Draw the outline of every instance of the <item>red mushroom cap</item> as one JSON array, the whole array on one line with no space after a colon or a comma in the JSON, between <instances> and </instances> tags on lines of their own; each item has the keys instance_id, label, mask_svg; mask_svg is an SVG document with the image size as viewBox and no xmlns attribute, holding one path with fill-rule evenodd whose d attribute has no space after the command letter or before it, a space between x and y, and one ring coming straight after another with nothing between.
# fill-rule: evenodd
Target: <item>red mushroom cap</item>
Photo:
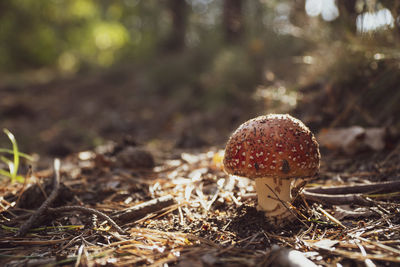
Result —
<instances>
[{"instance_id":1,"label":"red mushroom cap","mask_svg":"<svg viewBox=\"0 0 400 267\"><path fill-rule=\"evenodd\" d=\"M264 177L289 178L311 177L317 174L319 167L320 156L318 143L311 132L300 120L296 119L289 115L273 114L264 116L260 116L243 123L231 136L226 146L223 163L227 173L252 179Z\"/></svg>"}]
</instances>

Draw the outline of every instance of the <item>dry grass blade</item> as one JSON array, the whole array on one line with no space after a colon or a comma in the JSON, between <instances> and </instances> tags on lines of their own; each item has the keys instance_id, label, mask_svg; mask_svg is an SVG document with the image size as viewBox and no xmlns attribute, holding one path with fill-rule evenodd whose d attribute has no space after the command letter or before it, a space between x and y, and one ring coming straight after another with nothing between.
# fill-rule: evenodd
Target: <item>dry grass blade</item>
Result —
<instances>
[{"instance_id":1,"label":"dry grass blade","mask_svg":"<svg viewBox=\"0 0 400 267\"><path fill-rule=\"evenodd\" d=\"M318 210L324 214L328 219L337 225L338 225L343 228L346 229L346 227L338 220L322 208L320 207L318 207Z\"/></svg>"}]
</instances>

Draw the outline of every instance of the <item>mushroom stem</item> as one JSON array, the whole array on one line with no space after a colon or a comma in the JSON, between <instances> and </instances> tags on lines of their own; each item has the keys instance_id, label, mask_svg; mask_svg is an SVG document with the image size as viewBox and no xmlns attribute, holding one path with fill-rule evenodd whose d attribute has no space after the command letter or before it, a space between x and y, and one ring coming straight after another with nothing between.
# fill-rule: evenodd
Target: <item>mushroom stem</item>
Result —
<instances>
[{"instance_id":1,"label":"mushroom stem","mask_svg":"<svg viewBox=\"0 0 400 267\"><path fill-rule=\"evenodd\" d=\"M265 212L266 217L270 218L275 216L278 220L283 219L291 216L291 212L281 203L291 202L292 199L291 194L291 184L293 179L280 179L268 177L263 178L257 178L255 182L256 182L256 190L258 197L258 203L257 210L261 210Z\"/></svg>"}]
</instances>

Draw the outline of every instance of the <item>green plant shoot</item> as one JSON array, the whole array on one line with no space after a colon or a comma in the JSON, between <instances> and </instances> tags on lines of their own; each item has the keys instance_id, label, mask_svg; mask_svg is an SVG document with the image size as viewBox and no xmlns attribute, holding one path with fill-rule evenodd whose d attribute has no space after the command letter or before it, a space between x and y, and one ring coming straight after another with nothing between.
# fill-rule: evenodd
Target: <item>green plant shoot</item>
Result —
<instances>
[{"instance_id":1,"label":"green plant shoot","mask_svg":"<svg viewBox=\"0 0 400 267\"><path fill-rule=\"evenodd\" d=\"M0 153L10 154L13 155L13 160L11 160L4 156L0 156L0 160L4 162L8 167L8 171L3 169L0 169L0 176L2 176L7 177L11 179L11 182L16 182L14 181L22 182L24 181L24 177L20 175L18 175L18 170L20 161L20 157L23 157L31 161L32 157L24 153L20 152L19 152L17 143L15 138L13 134L7 129L3 129L4 132L7 136L12 144L12 150L8 149L0 148Z\"/></svg>"}]
</instances>

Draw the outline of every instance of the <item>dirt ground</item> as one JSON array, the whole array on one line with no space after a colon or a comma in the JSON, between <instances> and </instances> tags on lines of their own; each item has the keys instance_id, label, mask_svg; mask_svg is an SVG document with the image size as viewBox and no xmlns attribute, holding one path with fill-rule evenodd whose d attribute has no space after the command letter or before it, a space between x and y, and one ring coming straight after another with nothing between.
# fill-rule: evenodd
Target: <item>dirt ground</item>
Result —
<instances>
[{"instance_id":1,"label":"dirt ground","mask_svg":"<svg viewBox=\"0 0 400 267\"><path fill-rule=\"evenodd\" d=\"M155 146L161 149L174 147L187 148L196 148L208 145L217 145L222 146L230 132L241 122L254 116L259 108L257 104L253 103L238 107L221 105L212 109L205 107L199 108L192 104L196 96L192 95L193 91L176 95L168 89L148 90L149 86L141 73L122 66L118 70L98 72L73 78L58 79L48 83L29 85L21 85L16 82L3 86L0 91L2 126L11 130L18 138L21 145L27 153L37 153L43 156L54 156L63 157L72 152L77 152L94 147L109 140L120 142L127 137L140 144ZM6 138L0 140L6 142Z\"/></svg>"},{"instance_id":2,"label":"dirt ground","mask_svg":"<svg viewBox=\"0 0 400 267\"><path fill-rule=\"evenodd\" d=\"M28 86L7 85L0 90L2 126L11 130L16 136L22 151L40 155L26 184L11 184L6 180L1 181L1 200L0 261L2 266L40 266L69 265L94 266L99 265L116 266L167 265L178 266L287 266L287 255L291 250L299 251L302 258L324 266L353 266L373 264L384 266L393 266L400 263L400 209L398 192L361 195L369 200L369 205L355 205L352 201L342 205L324 204L304 199L300 194L293 204L298 220L277 230L266 222L264 215L256 210L254 183L247 179L227 176L222 170L221 151L230 132L243 121L254 116L260 107L221 107L212 111L191 109L187 102L190 98L181 99L145 89L139 77L126 70L118 72L93 75L84 79L76 78ZM348 185L394 181L398 180L400 171L400 148L394 142L383 151L365 151L349 155L323 148L320 174L305 187ZM19 228L52 192L55 173L51 165L55 157L61 157L61 185L52 207L71 207L67 210L49 211L40 217L25 236L15 236ZM123 229L122 233L106 218L89 210L80 210L77 205L106 213Z\"/></svg>"}]
</instances>

